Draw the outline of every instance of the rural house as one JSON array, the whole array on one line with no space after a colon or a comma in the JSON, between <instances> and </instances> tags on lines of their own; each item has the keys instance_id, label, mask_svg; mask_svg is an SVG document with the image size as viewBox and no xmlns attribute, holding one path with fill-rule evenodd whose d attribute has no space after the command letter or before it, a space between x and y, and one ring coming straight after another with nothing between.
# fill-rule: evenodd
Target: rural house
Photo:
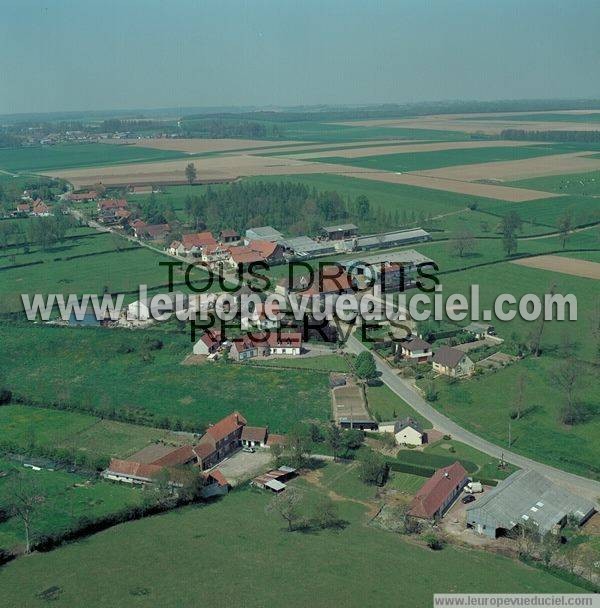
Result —
<instances>
[{"instance_id":1,"label":"rural house","mask_svg":"<svg viewBox=\"0 0 600 608\"><path fill-rule=\"evenodd\" d=\"M173 240L175 241L172 241L167 249L167 252L171 255L180 255L178 256L184 255L185 251L183 244L179 241L177 240Z\"/></svg>"},{"instance_id":2,"label":"rural house","mask_svg":"<svg viewBox=\"0 0 600 608\"><path fill-rule=\"evenodd\" d=\"M256 427L244 426L241 437L242 446L247 447L266 447L267 443L268 429L265 427Z\"/></svg>"},{"instance_id":3,"label":"rural house","mask_svg":"<svg viewBox=\"0 0 600 608\"><path fill-rule=\"evenodd\" d=\"M211 246L216 246L217 242L211 232L207 231L203 232L182 234L182 244L184 249L184 253L189 256L198 257L200 256L204 248Z\"/></svg>"},{"instance_id":4,"label":"rural house","mask_svg":"<svg viewBox=\"0 0 600 608\"><path fill-rule=\"evenodd\" d=\"M205 433L201 438L198 445L195 449L199 456L200 465L202 469L210 468L238 449L241 445L241 438L243 427L248 423L240 413L236 411L208 428Z\"/></svg>"},{"instance_id":5,"label":"rural house","mask_svg":"<svg viewBox=\"0 0 600 608\"><path fill-rule=\"evenodd\" d=\"M440 374L452 377L462 377L470 375L474 369L474 364L467 354L460 350L447 346L443 346L435 353L432 359L433 369Z\"/></svg>"},{"instance_id":6,"label":"rural house","mask_svg":"<svg viewBox=\"0 0 600 608\"><path fill-rule=\"evenodd\" d=\"M473 322L463 328L465 332L472 334L475 338L479 340L484 339L489 336L495 336L496 334L494 326L484 323Z\"/></svg>"},{"instance_id":7,"label":"rural house","mask_svg":"<svg viewBox=\"0 0 600 608\"><path fill-rule=\"evenodd\" d=\"M420 338L416 337L411 340L399 343L398 347L401 353L401 356L405 359L419 363L423 363L427 362L432 358L433 354L430 344Z\"/></svg>"},{"instance_id":8,"label":"rural house","mask_svg":"<svg viewBox=\"0 0 600 608\"><path fill-rule=\"evenodd\" d=\"M393 434L398 445L411 445L416 446L421 445L426 442L427 436L422 430L421 425L416 421L409 417L403 419L387 422L380 422L378 427L379 433L389 433Z\"/></svg>"},{"instance_id":9,"label":"rural house","mask_svg":"<svg viewBox=\"0 0 600 608\"><path fill-rule=\"evenodd\" d=\"M208 355L212 354L218 350L222 343L222 336L220 330L207 330L193 346L193 355Z\"/></svg>"},{"instance_id":10,"label":"rural house","mask_svg":"<svg viewBox=\"0 0 600 608\"><path fill-rule=\"evenodd\" d=\"M551 532L557 534L570 516L574 518L578 525L582 525L595 513L595 504L564 489L534 470L519 470L500 482L497 487L482 496L466 510L467 527L474 529L477 533L493 539L504 536L519 525L533 524L541 535Z\"/></svg>"},{"instance_id":11,"label":"rural house","mask_svg":"<svg viewBox=\"0 0 600 608\"><path fill-rule=\"evenodd\" d=\"M408 514L412 517L433 522L439 520L454 501L468 481L467 472L458 461L449 466L438 469L425 483L419 490L411 503Z\"/></svg>"}]
</instances>

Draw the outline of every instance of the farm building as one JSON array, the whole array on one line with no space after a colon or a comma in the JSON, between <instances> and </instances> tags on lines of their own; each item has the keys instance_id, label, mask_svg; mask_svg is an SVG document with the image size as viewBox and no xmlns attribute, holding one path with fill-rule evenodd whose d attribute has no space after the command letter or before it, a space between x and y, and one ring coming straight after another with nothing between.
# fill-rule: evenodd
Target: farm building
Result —
<instances>
[{"instance_id":1,"label":"farm building","mask_svg":"<svg viewBox=\"0 0 600 608\"><path fill-rule=\"evenodd\" d=\"M593 503L558 486L549 479L533 470L521 470L514 473L495 488L481 497L466 510L467 526L474 529L477 533L493 538L498 538L518 526L528 523L532 524L541 535L550 532L557 533L564 524L569 516L573 516L579 525L585 523L594 513L596 509Z\"/></svg>"},{"instance_id":2,"label":"farm building","mask_svg":"<svg viewBox=\"0 0 600 608\"><path fill-rule=\"evenodd\" d=\"M336 241L343 240L348 238L355 237L358 233L358 228L355 224L347 223L349 224L344 224L332 226L324 226L322 229L323 234L327 239Z\"/></svg>"},{"instance_id":3,"label":"farm building","mask_svg":"<svg viewBox=\"0 0 600 608\"><path fill-rule=\"evenodd\" d=\"M185 250L183 245L180 241L176 240L172 241L167 249L167 252L171 255L180 255L180 256L185 254Z\"/></svg>"},{"instance_id":4,"label":"farm building","mask_svg":"<svg viewBox=\"0 0 600 608\"><path fill-rule=\"evenodd\" d=\"M410 506L409 516L430 521L435 521L441 518L454 501L468 481L467 472L458 461L450 465L437 470L425 483L416 494Z\"/></svg>"},{"instance_id":5,"label":"farm building","mask_svg":"<svg viewBox=\"0 0 600 608\"><path fill-rule=\"evenodd\" d=\"M241 438L242 446L247 447L266 447L267 443L268 431L267 427L256 427L244 426Z\"/></svg>"},{"instance_id":6,"label":"farm building","mask_svg":"<svg viewBox=\"0 0 600 608\"><path fill-rule=\"evenodd\" d=\"M378 426L378 431L382 433L389 433L393 434L398 445L421 445L426 442L427 436L422 430L421 425L416 421L408 417L403 419L387 422L380 422Z\"/></svg>"},{"instance_id":7,"label":"farm building","mask_svg":"<svg viewBox=\"0 0 600 608\"><path fill-rule=\"evenodd\" d=\"M222 244L235 244L239 242L241 237L237 231L230 229L220 230L219 235L219 242Z\"/></svg>"},{"instance_id":8,"label":"farm building","mask_svg":"<svg viewBox=\"0 0 600 608\"><path fill-rule=\"evenodd\" d=\"M203 474L204 481L204 485L200 493L201 497L206 499L227 494L229 490L229 483L222 473L219 469L214 469L209 472Z\"/></svg>"},{"instance_id":9,"label":"farm building","mask_svg":"<svg viewBox=\"0 0 600 608\"><path fill-rule=\"evenodd\" d=\"M495 336L496 334L494 326L486 323L473 322L463 328L465 332L472 334L477 340L484 339L489 336Z\"/></svg>"},{"instance_id":10,"label":"farm building","mask_svg":"<svg viewBox=\"0 0 600 608\"><path fill-rule=\"evenodd\" d=\"M130 320L148 320L151 318L157 318L160 314L173 312L177 313L182 312L187 310L189 303L189 298L186 293L175 293L159 294L135 301L128 305L127 312L127 318Z\"/></svg>"},{"instance_id":11,"label":"farm building","mask_svg":"<svg viewBox=\"0 0 600 608\"><path fill-rule=\"evenodd\" d=\"M413 243L429 241L432 238L430 234L424 230L417 228L418 229L405 230L368 236L358 237L355 241L355 249L366 250L389 248L396 247Z\"/></svg>"},{"instance_id":12,"label":"farm building","mask_svg":"<svg viewBox=\"0 0 600 608\"><path fill-rule=\"evenodd\" d=\"M236 450L241 446L241 438L243 427L248 423L243 416L238 412L234 412L208 428L205 433L201 438L198 445L194 450L198 453L200 466L203 470L212 467Z\"/></svg>"},{"instance_id":13,"label":"farm building","mask_svg":"<svg viewBox=\"0 0 600 608\"><path fill-rule=\"evenodd\" d=\"M432 358L433 354L431 344L420 338L416 337L410 340L404 341L398 344L402 357L411 361L415 361L418 363L428 362Z\"/></svg>"},{"instance_id":14,"label":"farm building","mask_svg":"<svg viewBox=\"0 0 600 608\"><path fill-rule=\"evenodd\" d=\"M277 302L270 303L265 302L256 305L253 311L241 314L241 329L246 330L253 328L261 330L266 330L277 329L281 323L281 311Z\"/></svg>"},{"instance_id":15,"label":"farm building","mask_svg":"<svg viewBox=\"0 0 600 608\"><path fill-rule=\"evenodd\" d=\"M310 258L328 254L335 252L335 247L330 243L316 241L306 236L299 236L280 242L284 247L292 252L296 256L300 258Z\"/></svg>"},{"instance_id":16,"label":"farm building","mask_svg":"<svg viewBox=\"0 0 600 608\"><path fill-rule=\"evenodd\" d=\"M283 491L286 487L284 482L294 477L296 473L296 469L286 466L282 466L277 469L272 470L257 477L252 480L251 484L257 487L270 490L276 493Z\"/></svg>"},{"instance_id":17,"label":"farm building","mask_svg":"<svg viewBox=\"0 0 600 608\"><path fill-rule=\"evenodd\" d=\"M243 361L258 356L281 355L291 355L296 356L301 354L302 350L302 334L298 332L283 333L276 331L272 331L267 334L263 333L259 334L255 334L249 333L245 336L233 339L230 354L233 360L238 361Z\"/></svg>"},{"instance_id":18,"label":"farm building","mask_svg":"<svg viewBox=\"0 0 600 608\"><path fill-rule=\"evenodd\" d=\"M271 242L279 242L284 240L284 237L282 233L270 226L261 226L263 227L250 228L245 231L245 240L246 244L251 241L259 240L263 240Z\"/></svg>"},{"instance_id":19,"label":"farm building","mask_svg":"<svg viewBox=\"0 0 600 608\"><path fill-rule=\"evenodd\" d=\"M73 202L84 202L95 201L98 197L98 191L87 191L76 193L71 193L68 195L68 199Z\"/></svg>"},{"instance_id":20,"label":"farm building","mask_svg":"<svg viewBox=\"0 0 600 608\"><path fill-rule=\"evenodd\" d=\"M171 231L170 225L165 223L166 224L146 224L135 231L137 238L143 238L151 240L160 240L164 239L168 236ZM117 216L118 216L120 210L117 210Z\"/></svg>"},{"instance_id":21,"label":"farm building","mask_svg":"<svg viewBox=\"0 0 600 608\"><path fill-rule=\"evenodd\" d=\"M474 364L467 354L455 348L443 346L435 353L432 359L433 369L438 373L452 377L463 377L471 374L474 369Z\"/></svg>"},{"instance_id":22,"label":"farm building","mask_svg":"<svg viewBox=\"0 0 600 608\"><path fill-rule=\"evenodd\" d=\"M198 257L201 253L203 249L209 246L216 246L217 242L211 232L207 231L203 232L182 234L182 242L185 254Z\"/></svg>"}]
</instances>

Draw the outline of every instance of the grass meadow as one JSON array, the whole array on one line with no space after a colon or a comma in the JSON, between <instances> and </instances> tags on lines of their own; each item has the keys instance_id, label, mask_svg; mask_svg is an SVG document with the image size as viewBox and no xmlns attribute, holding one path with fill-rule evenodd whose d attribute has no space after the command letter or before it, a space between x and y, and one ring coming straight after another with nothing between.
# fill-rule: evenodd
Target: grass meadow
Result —
<instances>
[{"instance_id":1,"label":"grass meadow","mask_svg":"<svg viewBox=\"0 0 600 608\"><path fill-rule=\"evenodd\" d=\"M121 604L124 597L129 599L130 605L159 605L165 608L201 603L253 606L277 605L298 606L364 605L397 606L400 595L404 604L419 608L430 607L433 592L578 592L578 588L544 573L503 557L449 546L438 552L405 541L401 536L365 525L365 505L360 504L365 498L358 479L350 479L340 465L330 465L321 476L323 486L316 486L301 478L294 482L304 499L303 511L308 513L325 488L333 486L340 499L335 502L346 527L308 533L287 531L282 519L265 511L270 496L258 490L240 489L214 504L195 506L114 527L83 541L64 546L48 554L37 554L8 564L0 572L4 600L8 605L39 606L44 593L58 597L61 605L95 607ZM291 572L312 583L274 585L273 580L286 580ZM410 573L410 586L398 573ZM198 572L210 573L211 584Z\"/></svg>"},{"instance_id":2,"label":"grass meadow","mask_svg":"<svg viewBox=\"0 0 600 608\"><path fill-rule=\"evenodd\" d=\"M264 369L234 364L208 363L196 366L180 364L192 349L189 333L171 334L159 333L165 347L152 353L151 360L147 362L143 344L148 332L141 331L86 328L43 327L24 323L20 325L4 323L0 325L0 337L3 347L0 353L0 367L3 371L3 383L24 399L43 404L60 402L84 409L90 406L105 411L122 408L145 411L158 422L164 416L197 424L200 428L238 409L254 425L267 425L275 432L286 432L297 420L308 419L328 420L330 416L330 402L327 375L301 370ZM133 349L132 353L120 354L124 344Z\"/></svg>"}]
</instances>

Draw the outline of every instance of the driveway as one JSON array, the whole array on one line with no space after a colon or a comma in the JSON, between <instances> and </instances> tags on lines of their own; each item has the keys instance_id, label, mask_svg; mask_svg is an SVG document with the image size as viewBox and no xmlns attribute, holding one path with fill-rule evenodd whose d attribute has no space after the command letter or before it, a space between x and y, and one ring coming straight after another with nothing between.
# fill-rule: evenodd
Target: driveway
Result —
<instances>
[{"instance_id":1,"label":"driveway","mask_svg":"<svg viewBox=\"0 0 600 608\"><path fill-rule=\"evenodd\" d=\"M404 379L395 374L390 367L375 354L375 359L378 370L381 374L380 378L387 386L417 412L432 422L434 428L495 458L504 460L520 468L534 470L579 495L587 498L597 503L600 496L600 482L566 472L515 453L484 439L460 426L434 408ZM350 352L357 354L368 349L356 338L352 335L347 338L346 349Z\"/></svg>"},{"instance_id":2,"label":"driveway","mask_svg":"<svg viewBox=\"0 0 600 608\"><path fill-rule=\"evenodd\" d=\"M256 453L247 453L240 450L230 457L220 463L214 468L220 470L232 486L237 485L261 473L268 468L272 460L269 450L263 450L257 449Z\"/></svg>"}]
</instances>

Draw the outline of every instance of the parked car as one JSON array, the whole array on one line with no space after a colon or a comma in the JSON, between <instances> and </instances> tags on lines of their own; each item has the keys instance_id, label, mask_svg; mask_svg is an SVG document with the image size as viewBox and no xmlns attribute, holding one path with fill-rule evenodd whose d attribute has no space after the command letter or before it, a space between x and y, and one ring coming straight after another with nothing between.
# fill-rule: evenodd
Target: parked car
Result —
<instances>
[{"instance_id":1,"label":"parked car","mask_svg":"<svg viewBox=\"0 0 600 608\"><path fill-rule=\"evenodd\" d=\"M255 448L247 446L246 446L244 447L243 447L242 451L248 453L255 453Z\"/></svg>"},{"instance_id":2,"label":"parked car","mask_svg":"<svg viewBox=\"0 0 600 608\"><path fill-rule=\"evenodd\" d=\"M464 496L461 501L463 504L467 504L472 502L476 500L475 496L471 495L473 494L469 494L465 496Z\"/></svg>"}]
</instances>

